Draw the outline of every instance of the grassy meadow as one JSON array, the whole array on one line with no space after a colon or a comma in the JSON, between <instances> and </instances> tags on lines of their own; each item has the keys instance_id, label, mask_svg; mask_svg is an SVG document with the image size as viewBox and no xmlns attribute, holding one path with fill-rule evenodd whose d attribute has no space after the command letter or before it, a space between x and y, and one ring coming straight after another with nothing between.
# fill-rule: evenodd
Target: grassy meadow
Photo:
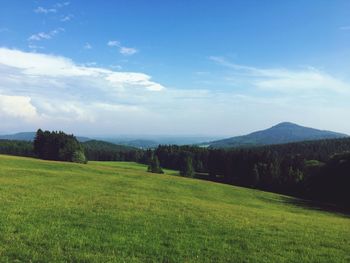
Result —
<instances>
[{"instance_id":1,"label":"grassy meadow","mask_svg":"<svg viewBox=\"0 0 350 263\"><path fill-rule=\"evenodd\" d=\"M45 161L35 159L0 155L0 262L299 262L350 262L350 217L343 214L322 211L298 205L298 200L285 196L254 190L176 176L178 172L165 170L165 175L147 173L144 165L122 162L90 162L86 165L80 164Z\"/></svg>"}]
</instances>

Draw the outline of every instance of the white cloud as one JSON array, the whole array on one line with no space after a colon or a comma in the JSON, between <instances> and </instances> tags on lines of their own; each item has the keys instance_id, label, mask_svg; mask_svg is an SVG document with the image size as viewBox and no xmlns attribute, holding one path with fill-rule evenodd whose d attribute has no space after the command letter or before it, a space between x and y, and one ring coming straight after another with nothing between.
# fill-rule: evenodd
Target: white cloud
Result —
<instances>
[{"instance_id":1,"label":"white cloud","mask_svg":"<svg viewBox=\"0 0 350 263\"><path fill-rule=\"evenodd\" d=\"M39 33L31 35L28 39L28 40L33 41L39 41L43 39L51 39L52 37L49 33L41 32L39 32Z\"/></svg>"},{"instance_id":2,"label":"white cloud","mask_svg":"<svg viewBox=\"0 0 350 263\"><path fill-rule=\"evenodd\" d=\"M87 62L82 65L89 67L96 66L97 66L97 62L91 61L92 62Z\"/></svg>"},{"instance_id":3,"label":"white cloud","mask_svg":"<svg viewBox=\"0 0 350 263\"><path fill-rule=\"evenodd\" d=\"M139 107L135 105L125 105L119 104L121 105L115 104L109 104L101 102L97 102L99 103L94 103L93 106L100 109L107 111L113 112L120 111L128 112L133 111L131 112L136 112L141 110L140 107Z\"/></svg>"},{"instance_id":4,"label":"white cloud","mask_svg":"<svg viewBox=\"0 0 350 263\"><path fill-rule=\"evenodd\" d=\"M30 44L29 43L28 48L29 48L34 51L42 49L45 49L43 48L45 47L36 45Z\"/></svg>"},{"instance_id":5,"label":"white cloud","mask_svg":"<svg viewBox=\"0 0 350 263\"><path fill-rule=\"evenodd\" d=\"M3 99L5 104L1 104L2 112L15 116L32 117L41 115L47 122L55 120L59 123L64 122L95 122L100 115L104 116L104 111L110 114L121 114L125 112L135 112L139 107L139 100L153 97L154 92L159 92L165 89L162 85L151 80L149 75L136 72L119 72L104 68L93 66L79 65L67 58L45 54L26 52L4 48L0 48L0 94L16 98L15 102ZM17 105L23 105L24 112ZM13 105L13 112L9 111Z\"/></svg>"},{"instance_id":6,"label":"white cloud","mask_svg":"<svg viewBox=\"0 0 350 263\"><path fill-rule=\"evenodd\" d=\"M64 30L63 28L58 28L46 33L44 32L40 32L32 35L27 39L30 41L36 41L47 40L51 39L55 36L61 32L65 31Z\"/></svg>"},{"instance_id":7,"label":"white cloud","mask_svg":"<svg viewBox=\"0 0 350 263\"><path fill-rule=\"evenodd\" d=\"M123 67L120 65L110 65L109 67L112 69L118 70L122 70Z\"/></svg>"},{"instance_id":8,"label":"white cloud","mask_svg":"<svg viewBox=\"0 0 350 263\"><path fill-rule=\"evenodd\" d=\"M67 22L71 20L72 20L72 19L74 16L70 14L71 15L66 15L61 18L60 21L63 22Z\"/></svg>"},{"instance_id":9,"label":"white cloud","mask_svg":"<svg viewBox=\"0 0 350 263\"><path fill-rule=\"evenodd\" d=\"M65 76L87 76L92 75L93 71L88 68L80 67L76 66L72 61L66 58L57 56L35 53L25 52L18 50L4 48L0 48L0 63L4 65L19 69L20 69L22 73L26 75L39 76L48 76L52 77Z\"/></svg>"},{"instance_id":10,"label":"white cloud","mask_svg":"<svg viewBox=\"0 0 350 263\"><path fill-rule=\"evenodd\" d=\"M52 13L56 13L57 11L57 9L53 8L45 8L40 6L35 9L34 10L35 13L47 14Z\"/></svg>"},{"instance_id":11,"label":"white cloud","mask_svg":"<svg viewBox=\"0 0 350 263\"><path fill-rule=\"evenodd\" d=\"M35 53L25 52L18 50L4 48L0 48L0 63L4 65L20 69L24 74L29 75L56 77L88 77L99 78L113 84L113 86L130 86L142 88L149 90L162 90L164 87L157 83L150 81L151 77L143 73L125 72L118 72L103 68L80 66L76 64L71 60L64 57Z\"/></svg>"},{"instance_id":12,"label":"white cloud","mask_svg":"<svg viewBox=\"0 0 350 263\"><path fill-rule=\"evenodd\" d=\"M122 46L120 42L116 40L111 40L107 42L107 45L111 47L118 47L119 49L119 53L125 56L128 56L136 54L139 51L135 48L134 48Z\"/></svg>"},{"instance_id":13,"label":"white cloud","mask_svg":"<svg viewBox=\"0 0 350 263\"><path fill-rule=\"evenodd\" d=\"M92 49L92 45L87 42L86 44L85 42L84 49Z\"/></svg>"},{"instance_id":14,"label":"white cloud","mask_svg":"<svg viewBox=\"0 0 350 263\"><path fill-rule=\"evenodd\" d=\"M282 68L259 68L232 63L221 57L210 57L211 60L221 65L231 69L231 75L227 77L227 81L236 81L240 83L245 83L246 85L266 90L277 91L286 93L301 92L328 91L338 92L342 93L346 92L350 92L350 85L344 81L333 76L327 73L312 67L307 67L297 70L293 70Z\"/></svg>"},{"instance_id":15,"label":"white cloud","mask_svg":"<svg viewBox=\"0 0 350 263\"><path fill-rule=\"evenodd\" d=\"M293 121L304 125L350 132L350 126L343 120L348 117L350 110L348 93L335 93L332 89L328 89L325 97L303 97L303 90L293 93L274 92L271 96L271 87L259 86L254 82L281 79L290 76L290 72L238 65L227 64L231 73L229 77L244 77L245 84L250 84L254 89L252 93L243 89L238 91L226 90L182 89L167 87L153 80L150 75L139 72L126 72L100 67L95 64L78 64L66 57L24 51L5 48L0 48L0 120L1 124L0 131L34 130L40 127L46 129L58 129L81 134L183 134L215 134L238 135L255 129L267 127L281 121ZM201 78L212 77L212 74L200 76ZM325 123L332 123L328 128ZM310 68L305 71L316 71ZM262 91L257 96L256 91ZM297 77L305 78L302 74Z\"/></svg>"},{"instance_id":16,"label":"white cloud","mask_svg":"<svg viewBox=\"0 0 350 263\"><path fill-rule=\"evenodd\" d=\"M151 91L160 91L164 89L165 88L161 85L152 81L151 82L151 77L145 74L141 73L118 72L114 72L109 74L106 78L112 85L118 88L123 88L126 86L135 87L142 86Z\"/></svg>"},{"instance_id":17,"label":"white cloud","mask_svg":"<svg viewBox=\"0 0 350 263\"><path fill-rule=\"evenodd\" d=\"M138 52L138 50L134 48L122 47L120 47L120 53L124 55L132 55Z\"/></svg>"},{"instance_id":18,"label":"white cloud","mask_svg":"<svg viewBox=\"0 0 350 263\"><path fill-rule=\"evenodd\" d=\"M23 119L26 121L31 121L39 118L36 108L32 105L31 100L31 98L26 96L13 96L1 95L0 93L0 115L3 115L11 117Z\"/></svg>"},{"instance_id":19,"label":"white cloud","mask_svg":"<svg viewBox=\"0 0 350 263\"><path fill-rule=\"evenodd\" d=\"M107 42L107 45L111 47L120 47L120 42L115 40L111 40Z\"/></svg>"},{"instance_id":20,"label":"white cloud","mask_svg":"<svg viewBox=\"0 0 350 263\"><path fill-rule=\"evenodd\" d=\"M71 3L69 2L62 2L60 3L56 3L53 7L49 8L44 8L46 7L39 6L35 9L34 10L35 13L42 14L57 13L58 11L58 9L60 9L69 5ZM71 18L70 16L69 19Z\"/></svg>"},{"instance_id":21,"label":"white cloud","mask_svg":"<svg viewBox=\"0 0 350 263\"><path fill-rule=\"evenodd\" d=\"M67 2L60 2L55 4L54 7L58 8L62 8L66 6L70 5L70 2L66 1Z\"/></svg>"}]
</instances>

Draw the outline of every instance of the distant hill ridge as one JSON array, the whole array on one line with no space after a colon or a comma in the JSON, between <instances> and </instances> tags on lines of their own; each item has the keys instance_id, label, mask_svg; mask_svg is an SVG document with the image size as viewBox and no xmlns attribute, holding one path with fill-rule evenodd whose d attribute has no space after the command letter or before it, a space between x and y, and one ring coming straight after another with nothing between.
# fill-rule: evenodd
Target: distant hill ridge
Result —
<instances>
[{"instance_id":1,"label":"distant hill ridge","mask_svg":"<svg viewBox=\"0 0 350 263\"><path fill-rule=\"evenodd\" d=\"M348 137L348 135L331 131L320 130L312 128L301 126L294 123L288 122L282 122L270 128L263 130L254 132L247 135L233 137L226 139L214 141L209 144L211 148L218 148L241 147L245 147L265 145L281 144L293 142L316 140L327 139L341 138Z\"/></svg>"},{"instance_id":2,"label":"distant hill ridge","mask_svg":"<svg viewBox=\"0 0 350 263\"><path fill-rule=\"evenodd\" d=\"M137 150L137 148L130 146L124 145L120 145L104 141L98 140L89 140L82 143L83 147L88 150L91 149L97 150L95 149L97 149L105 151L117 151L124 152Z\"/></svg>"},{"instance_id":3,"label":"distant hill ridge","mask_svg":"<svg viewBox=\"0 0 350 263\"><path fill-rule=\"evenodd\" d=\"M91 140L96 140L108 142L118 145L122 145L139 148L140 149L156 148L159 144L169 144L184 145L197 144L203 141L212 141L220 137L206 136L175 136L171 135L167 136L162 135L160 136L155 135L151 136L147 135L145 136L141 135L135 136L123 136L117 135L109 137L94 136L89 138L81 136L76 136L79 142L85 142ZM35 137L36 133L34 132L21 132L19 133L3 135L0 135L0 139L6 140L29 141L33 141Z\"/></svg>"},{"instance_id":4,"label":"distant hill ridge","mask_svg":"<svg viewBox=\"0 0 350 263\"><path fill-rule=\"evenodd\" d=\"M19 132L21 133L17 133L8 135L0 135L0 139L9 140L29 141L33 141L35 137L36 133L37 132ZM83 142L85 142L91 140L90 138L79 136L77 136L78 141Z\"/></svg>"},{"instance_id":5,"label":"distant hill ridge","mask_svg":"<svg viewBox=\"0 0 350 263\"><path fill-rule=\"evenodd\" d=\"M348 137L348 135L331 131L320 130L302 126L289 122L282 122L268 129L254 132L243 136L238 136L220 140L213 141L204 144L212 148L247 147L289 143L294 142L341 138ZM175 142L171 143L168 141L163 141L161 142L150 140L141 139L137 140L127 140L123 141L121 140L104 138L103 141L107 141L113 144L123 145L140 148L153 148L160 144L180 144ZM0 135L0 139L9 140L29 141L33 141L35 137L36 132L21 132L16 134L4 135ZM86 142L92 140L91 138L77 136L77 139L81 142ZM194 144L192 143L188 141L187 144Z\"/></svg>"},{"instance_id":6,"label":"distant hill ridge","mask_svg":"<svg viewBox=\"0 0 350 263\"><path fill-rule=\"evenodd\" d=\"M36 133L34 132L21 132L19 133L12 134L6 135L0 135L0 139L7 140L12 140L29 141L33 141Z\"/></svg>"}]
</instances>

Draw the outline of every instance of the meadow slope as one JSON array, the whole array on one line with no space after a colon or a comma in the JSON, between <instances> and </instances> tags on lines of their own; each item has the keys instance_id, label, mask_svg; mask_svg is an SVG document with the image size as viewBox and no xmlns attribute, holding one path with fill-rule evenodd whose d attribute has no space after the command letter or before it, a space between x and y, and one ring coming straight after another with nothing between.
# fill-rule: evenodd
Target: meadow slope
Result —
<instances>
[{"instance_id":1,"label":"meadow slope","mask_svg":"<svg viewBox=\"0 0 350 263\"><path fill-rule=\"evenodd\" d=\"M166 175L147 174L145 165L121 162L90 162L86 165L45 161L33 159L0 155L0 262L186 262L350 262L350 218L345 215L310 209L294 204L298 200L284 196L253 190L175 176L178 172L166 170Z\"/></svg>"}]
</instances>

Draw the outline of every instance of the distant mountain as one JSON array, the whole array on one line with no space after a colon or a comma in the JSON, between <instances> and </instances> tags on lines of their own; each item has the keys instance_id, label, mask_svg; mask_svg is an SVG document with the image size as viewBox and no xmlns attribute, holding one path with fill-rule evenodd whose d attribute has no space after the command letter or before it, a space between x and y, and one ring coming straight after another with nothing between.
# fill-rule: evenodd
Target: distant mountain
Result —
<instances>
[{"instance_id":1,"label":"distant mountain","mask_svg":"<svg viewBox=\"0 0 350 263\"><path fill-rule=\"evenodd\" d=\"M160 136L154 135L140 135L136 136L123 137L121 136L111 137L100 137L95 139L97 139L109 142L120 145L123 145L135 147L141 149L155 148L159 145L196 145L201 143L204 141L211 141L219 139L219 137L195 136L170 136L158 135Z\"/></svg>"},{"instance_id":2,"label":"distant mountain","mask_svg":"<svg viewBox=\"0 0 350 263\"><path fill-rule=\"evenodd\" d=\"M264 145L281 144L293 142L306 141L313 140L328 139L348 137L348 135L334 132L315 129L301 126L293 123L288 122L284 122L276 125L268 129L259 131L246 135L242 136L238 136L226 139L214 141L209 143L209 147L214 148L244 147L257 146Z\"/></svg>"},{"instance_id":3,"label":"distant mountain","mask_svg":"<svg viewBox=\"0 0 350 263\"><path fill-rule=\"evenodd\" d=\"M138 139L134 140L128 141L124 144L126 145L136 147L142 149L154 148L158 146L160 144L157 142L152 140L142 139Z\"/></svg>"},{"instance_id":4,"label":"distant mountain","mask_svg":"<svg viewBox=\"0 0 350 263\"><path fill-rule=\"evenodd\" d=\"M20 132L22 133L18 133L7 135L0 135L0 139L9 140L27 141L33 141L35 137L36 133L37 132ZM92 139L85 137L77 136L77 138L80 142L84 142Z\"/></svg>"},{"instance_id":5,"label":"distant mountain","mask_svg":"<svg viewBox=\"0 0 350 263\"><path fill-rule=\"evenodd\" d=\"M8 140L12 140L29 141L33 141L34 138L36 133L34 132L23 132L14 134L6 135L0 135L0 139Z\"/></svg>"},{"instance_id":6,"label":"distant mountain","mask_svg":"<svg viewBox=\"0 0 350 263\"><path fill-rule=\"evenodd\" d=\"M137 150L137 148L129 146L123 145L119 145L112 143L104 141L96 140L89 140L81 143L86 150L93 150L110 151L125 152Z\"/></svg>"},{"instance_id":7,"label":"distant mountain","mask_svg":"<svg viewBox=\"0 0 350 263\"><path fill-rule=\"evenodd\" d=\"M80 142L84 142L92 140L97 140L111 143L115 145L122 145L134 147L141 149L155 148L160 144L164 145L166 144L173 145L171 144L182 145L188 145L197 144L206 141L206 142L216 140L221 137L197 136L179 136L151 135L132 135L130 136L102 137L87 137L77 136L77 138ZM22 132L13 134L5 135L0 135L0 139L9 140L29 141L33 141L35 137L36 132Z\"/></svg>"}]
</instances>

